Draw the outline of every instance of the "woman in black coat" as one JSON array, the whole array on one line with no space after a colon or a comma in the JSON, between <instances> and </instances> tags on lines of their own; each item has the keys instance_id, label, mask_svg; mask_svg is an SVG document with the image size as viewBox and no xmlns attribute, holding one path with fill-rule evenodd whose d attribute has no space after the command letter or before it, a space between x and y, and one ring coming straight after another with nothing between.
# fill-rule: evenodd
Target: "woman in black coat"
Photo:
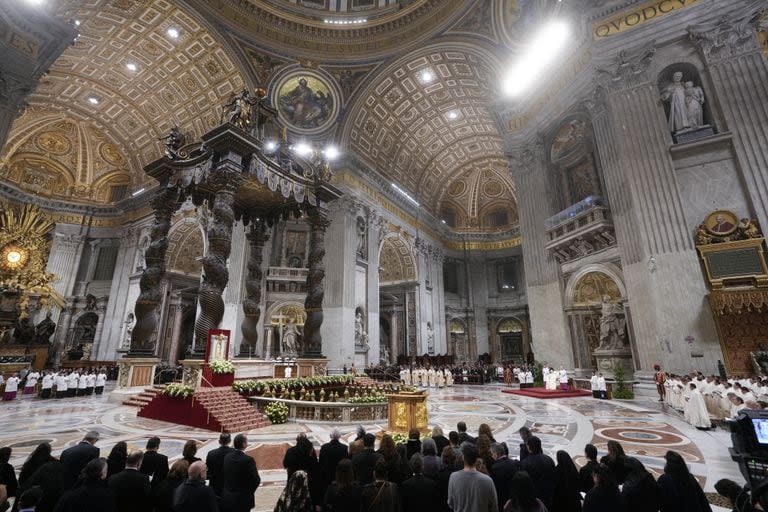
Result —
<instances>
[{"instance_id":1,"label":"woman in black coat","mask_svg":"<svg viewBox=\"0 0 768 512\"><path fill-rule=\"evenodd\" d=\"M657 482L658 486L662 512L712 512L711 507L700 485L690 473L684 460L677 452L669 451L665 454L666 464L664 468L664 474L660 476Z\"/></svg>"},{"instance_id":2,"label":"woman in black coat","mask_svg":"<svg viewBox=\"0 0 768 512\"><path fill-rule=\"evenodd\" d=\"M28 478L32 476L40 467L49 462L55 460L51 454L52 449L50 444L47 442L39 444L28 457L24 463L20 472L18 481L20 486L22 486Z\"/></svg>"},{"instance_id":3,"label":"woman in black coat","mask_svg":"<svg viewBox=\"0 0 768 512\"><path fill-rule=\"evenodd\" d=\"M122 441L115 444L111 451L107 459L108 473L107 479L108 478L124 470L125 468L127 456L127 442Z\"/></svg>"},{"instance_id":4,"label":"woman in black coat","mask_svg":"<svg viewBox=\"0 0 768 512\"><path fill-rule=\"evenodd\" d=\"M606 465L601 464L594 469L593 478L594 486L585 496L583 508L583 512L627 512L626 504L619 491L614 474Z\"/></svg>"},{"instance_id":5,"label":"woman in black coat","mask_svg":"<svg viewBox=\"0 0 768 512\"><path fill-rule=\"evenodd\" d=\"M361 495L362 489L355 479L351 460L347 459L342 459L338 464L336 470L335 480L328 488L323 499L322 508L323 512L334 512L359 511L361 506Z\"/></svg>"},{"instance_id":6,"label":"woman in black coat","mask_svg":"<svg viewBox=\"0 0 768 512\"><path fill-rule=\"evenodd\" d=\"M575 465L569 454L563 450L559 450L556 454L557 465L556 470L556 474L557 480L553 502L553 510L560 512L577 512L581 510L581 497L579 491L579 475Z\"/></svg>"},{"instance_id":7,"label":"woman in black coat","mask_svg":"<svg viewBox=\"0 0 768 512\"><path fill-rule=\"evenodd\" d=\"M106 483L107 469L106 459L102 458L90 460L81 473L80 478L75 488L64 495L55 508L55 512L115 512L115 495Z\"/></svg>"},{"instance_id":8,"label":"woman in black coat","mask_svg":"<svg viewBox=\"0 0 768 512\"><path fill-rule=\"evenodd\" d=\"M4 485L7 493L7 497L17 497L18 483L14 468L9 462L13 450L9 447L0 448L0 485ZM5 503L0 503L0 510L4 504Z\"/></svg>"},{"instance_id":9,"label":"woman in black coat","mask_svg":"<svg viewBox=\"0 0 768 512\"><path fill-rule=\"evenodd\" d=\"M626 468L624 467L626 456L622 446L619 442L613 440L609 440L607 446L608 454L600 459L600 463L606 465L613 473L616 480L617 484L622 485L624 482L626 474Z\"/></svg>"},{"instance_id":10,"label":"woman in black coat","mask_svg":"<svg viewBox=\"0 0 768 512\"><path fill-rule=\"evenodd\" d=\"M658 490L653 476L649 473L638 459L631 457L625 459L626 477L622 490L622 494L627 504L628 512L657 512L659 508Z\"/></svg>"},{"instance_id":11,"label":"woman in black coat","mask_svg":"<svg viewBox=\"0 0 768 512\"><path fill-rule=\"evenodd\" d=\"M174 494L177 488L187 479L190 463L182 458L173 463L166 478L156 485L152 492L152 500L155 512L173 512Z\"/></svg>"}]
</instances>

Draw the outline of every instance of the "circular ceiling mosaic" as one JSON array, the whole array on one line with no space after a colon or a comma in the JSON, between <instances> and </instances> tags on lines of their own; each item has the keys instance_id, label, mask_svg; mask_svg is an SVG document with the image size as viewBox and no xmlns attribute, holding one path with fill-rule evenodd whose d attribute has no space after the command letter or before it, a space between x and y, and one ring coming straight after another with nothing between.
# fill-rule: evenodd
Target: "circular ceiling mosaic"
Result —
<instances>
[{"instance_id":1,"label":"circular ceiling mosaic","mask_svg":"<svg viewBox=\"0 0 768 512\"><path fill-rule=\"evenodd\" d=\"M272 104L276 106L281 119L290 129L303 133L317 133L322 131L333 123L338 112L339 96L331 85L329 80L317 73L307 70L294 70L278 80L273 92Z\"/></svg>"}]
</instances>

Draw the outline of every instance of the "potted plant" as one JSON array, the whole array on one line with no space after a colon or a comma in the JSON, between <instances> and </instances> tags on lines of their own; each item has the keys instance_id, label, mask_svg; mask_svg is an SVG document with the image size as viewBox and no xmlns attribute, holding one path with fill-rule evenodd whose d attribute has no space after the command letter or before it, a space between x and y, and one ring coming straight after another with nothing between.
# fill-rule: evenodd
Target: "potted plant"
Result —
<instances>
[{"instance_id":1,"label":"potted plant","mask_svg":"<svg viewBox=\"0 0 768 512\"><path fill-rule=\"evenodd\" d=\"M210 361L204 372L205 379L210 382L211 386L216 387L221 387L230 386L234 383L235 367L232 362L225 360L216 360Z\"/></svg>"},{"instance_id":2,"label":"potted plant","mask_svg":"<svg viewBox=\"0 0 768 512\"><path fill-rule=\"evenodd\" d=\"M287 422L289 410L288 406L282 402L272 402L265 407L265 413L272 424L282 424Z\"/></svg>"}]
</instances>

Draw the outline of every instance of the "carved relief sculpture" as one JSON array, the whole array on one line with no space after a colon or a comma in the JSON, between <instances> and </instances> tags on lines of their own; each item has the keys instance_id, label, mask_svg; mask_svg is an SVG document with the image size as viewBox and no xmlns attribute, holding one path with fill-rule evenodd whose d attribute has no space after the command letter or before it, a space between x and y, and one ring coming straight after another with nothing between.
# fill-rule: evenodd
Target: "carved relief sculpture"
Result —
<instances>
[{"instance_id":1,"label":"carved relief sculpture","mask_svg":"<svg viewBox=\"0 0 768 512\"><path fill-rule=\"evenodd\" d=\"M177 160L185 157L187 155L181 155L179 152L184 143L184 137L179 130L177 126L173 126L167 136L158 139L159 141L163 141L164 149L164 153L166 157L172 160Z\"/></svg>"},{"instance_id":2,"label":"carved relief sculpture","mask_svg":"<svg viewBox=\"0 0 768 512\"><path fill-rule=\"evenodd\" d=\"M600 328L600 343L597 350L614 350L621 349L626 347L626 338L625 321L623 317L623 309L620 303L610 302L609 296L604 296L601 309Z\"/></svg>"},{"instance_id":3,"label":"carved relief sculpture","mask_svg":"<svg viewBox=\"0 0 768 512\"><path fill-rule=\"evenodd\" d=\"M240 348L240 356L251 355L255 352L258 340L258 324L261 314L259 306L261 298L261 283L263 276L262 268L263 250L265 242L270 238L264 221L257 221L252 224L247 237L250 243L250 253L247 265L247 275L245 280L246 296L243 303L244 318L241 327L243 342Z\"/></svg>"}]
</instances>

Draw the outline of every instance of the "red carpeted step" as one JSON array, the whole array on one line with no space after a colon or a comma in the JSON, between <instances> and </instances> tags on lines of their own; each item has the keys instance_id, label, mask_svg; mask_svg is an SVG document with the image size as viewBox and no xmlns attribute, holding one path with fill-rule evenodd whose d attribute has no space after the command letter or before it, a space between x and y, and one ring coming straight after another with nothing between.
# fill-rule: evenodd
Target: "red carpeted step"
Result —
<instances>
[{"instance_id":1,"label":"red carpeted step","mask_svg":"<svg viewBox=\"0 0 768 512\"><path fill-rule=\"evenodd\" d=\"M577 397L590 397L592 396L591 392L577 389L570 389L567 391L562 391L558 389L554 390L548 390L542 387L533 387L535 388L511 389L505 389L501 391L504 393L540 399L568 398Z\"/></svg>"}]
</instances>

